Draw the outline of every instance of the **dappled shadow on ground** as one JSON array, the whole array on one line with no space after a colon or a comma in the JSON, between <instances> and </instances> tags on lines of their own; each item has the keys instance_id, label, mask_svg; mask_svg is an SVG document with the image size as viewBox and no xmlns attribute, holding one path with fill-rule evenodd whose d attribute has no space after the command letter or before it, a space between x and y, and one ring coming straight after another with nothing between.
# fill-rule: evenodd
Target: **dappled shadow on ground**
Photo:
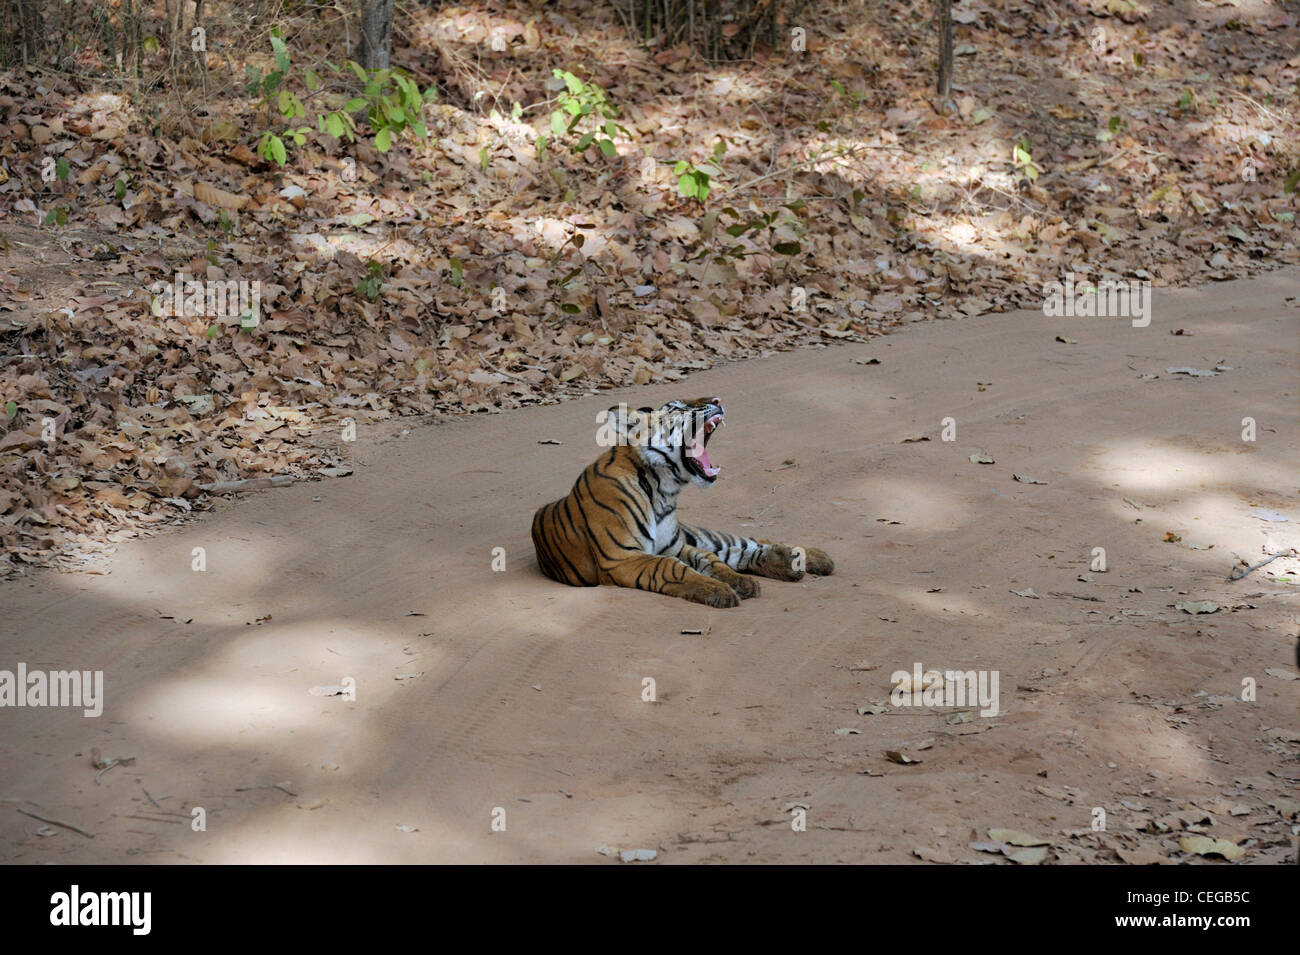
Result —
<instances>
[{"instance_id":1,"label":"dappled shadow on ground","mask_svg":"<svg viewBox=\"0 0 1300 955\"><path fill-rule=\"evenodd\" d=\"M914 330L875 345L802 353L700 374L687 388L724 393L733 423L716 448L727 479L682 504L695 521L825 547L838 559L837 576L794 584L764 582L763 596L725 612L628 590L559 588L536 572L526 531L532 509L563 492L590 448L595 410L612 398L468 421L364 446L355 478L269 492L169 536L126 547L108 577L50 576L6 586L5 663L105 669L110 701L100 721L51 710L4 710L5 799L96 833L39 839L29 817L0 815L6 856L17 861L591 861L598 846L664 846L667 860L906 861L919 845L969 862L968 831L1011 826L1048 837L1059 861L1115 861L1114 849L1179 859L1177 813L1210 813L1209 832L1247 846L1249 862L1287 855L1285 823L1275 803L1290 791L1297 752L1283 734L1297 702L1290 672L1294 587L1274 579L1295 561L1228 585L1231 555L1293 545L1296 412L1277 396L1294 390L1293 322L1276 284L1212 289L1157 301L1157 322L1144 331L1103 319L1073 322L1074 346L1051 342L1055 324L1024 314ZM1001 713L952 723L953 709L857 711L889 696L889 673L914 665L999 672ZM1234 368L1198 381L1168 377L1163 367L1205 358ZM93 781L87 747L138 760ZM356 702L306 692L355 678ZM789 832L789 804L811 805L807 834ZM208 832L192 833L181 815L197 804L209 811ZM1210 598L1221 612L1192 617L1172 605ZM1272 525L1250 515L1258 507L1291 513L1292 522ZM1258 418L1259 441L1241 442L1241 418ZM1090 831L1095 806L1111 818L1106 833ZM1257 681L1257 702L1241 702L1242 679ZM656 679L657 704L642 702L644 678ZM939 440L943 418L955 419L957 441ZM206 572L191 571L193 547L205 547ZM921 759L911 767L889 762L886 749ZM506 572L492 572L494 547L504 548ZM505 810L506 831L491 832L494 808ZM1107 550L1107 572L1093 570L1096 546ZM978 450L998 459L991 467L968 461Z\"/></svg>"}]
</instances>

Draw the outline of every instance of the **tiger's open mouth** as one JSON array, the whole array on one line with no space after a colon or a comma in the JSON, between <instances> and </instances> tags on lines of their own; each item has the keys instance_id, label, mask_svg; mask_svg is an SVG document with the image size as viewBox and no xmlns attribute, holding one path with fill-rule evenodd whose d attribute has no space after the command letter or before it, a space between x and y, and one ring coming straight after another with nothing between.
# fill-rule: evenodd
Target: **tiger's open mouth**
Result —
<instances>
[{"instance_id":1,"label":"tiger's open mouth","mask_svg":"<svg viewBox=\"0 0 1300 955\"><path fill-rule=\"evenodd\" d=\"M695 433L693 441L685 450L685 462L689 470L711 483L717 479L720 469L712 464L707 451L707 444L713 431L724 423L724 415L721 411L705 419L702 428Z\"/></svg>"}]
</instances>

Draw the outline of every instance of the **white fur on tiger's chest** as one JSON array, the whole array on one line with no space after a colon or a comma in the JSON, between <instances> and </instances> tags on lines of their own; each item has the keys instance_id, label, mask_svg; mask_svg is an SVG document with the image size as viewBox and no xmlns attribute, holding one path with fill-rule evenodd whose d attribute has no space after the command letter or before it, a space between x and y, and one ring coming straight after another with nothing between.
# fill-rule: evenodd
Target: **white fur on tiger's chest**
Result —
<instances>
[{"instance_id":1,"label":"white fur on tiger's chest","mask_svg":"<svg viewBox=\"0 0 1300 955\"><path fill-rule=\"evenodd\" d=\"M661 520L656 521L652 519L649 529L651 534L654 555L663 555L673 542L677 534L677 524L674 511Z\"/></svg>"}]
</instances>

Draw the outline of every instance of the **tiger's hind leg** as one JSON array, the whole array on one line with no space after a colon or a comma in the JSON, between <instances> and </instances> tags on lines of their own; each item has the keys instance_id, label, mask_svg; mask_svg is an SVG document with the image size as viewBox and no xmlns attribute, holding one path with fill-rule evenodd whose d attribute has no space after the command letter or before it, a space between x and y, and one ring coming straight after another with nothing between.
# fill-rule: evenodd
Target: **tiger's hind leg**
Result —
<instances>
[{"instance_id":1,"label":"tiger's hind leg","mask_svg":"<svg viewBox=\"0 0 1300 955\"><path fill-rule=\"evenodd\" d=\"M802 579L805 572L820 576L828 576L834 573L834 561L823 551L816 548L807 548L763 540L757 540L766 550L756 561L754 568L750 572L777 579L796 581Z\"/></svg>"},{"instance_id":2,"label":"tiger's hind leg","mask_svg":"<svg viewBox=\"0 0 1300 955\"><path fill-rule=\"evenodd\" d=\"M733 570L788 581L800 581L806 572L821 576L828 576L834 573L834 562L825 552L817 548L792 546L762 539L753 539L681 524L681 529L688 545L714 553Z\"/></svg>"},{"instance_id":3,"label":"tiger's hind leg","mask_svg":"<svg viewBox=\"0 0 1300 955\"><path fill-rule=\"evenodd\" d=\"M603 576L614 584L682 598L714 607L725 608L738 606L740 599L736 592L724 582L706 576L677 558L643 555L617 561L603 569Z\"/></svg>"}]
</instances>

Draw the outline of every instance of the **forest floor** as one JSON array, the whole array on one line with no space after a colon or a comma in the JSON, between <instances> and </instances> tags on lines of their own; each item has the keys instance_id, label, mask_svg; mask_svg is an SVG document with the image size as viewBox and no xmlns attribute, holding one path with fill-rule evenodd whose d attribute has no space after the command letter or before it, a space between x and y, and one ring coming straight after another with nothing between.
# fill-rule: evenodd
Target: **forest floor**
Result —
<instances>
[{"instance_id":1,"label":"forest floor","mask_svg":"<svg viewBox=\"0 0 1300 955\"><path fill-rule=\"evenodd\" d=\"M246 3L203 3L206 51L169 50L147 3L139 82L101 47L129 6L53 5L51 30L77 55L64 72L32 68L0 73L0 576L92 567L122 541L206 509L232 482L331 478L352 468L350 437L397 417L488 413L637 385L667 386L700 369L811 343L868 341L899 326L1041 306L1049 282L1124 279L1168 287L1239 278L1300 261L1295 218L1300 199L1300 29L1294 3L1093 0L972 0L955 5L957 68L952 99L936 102L930 0L804 5L742 61L706 62L684 46L645 46L628 36L613 4L496 2L401 9L393 59L434 96L421 113L430 135L377 144L363 122L355 143L313 130L350 94L340 80L349 32L333 8L299 4L276 19L284 50L274 53L269 19L249 29ZM556 136L553 115L568 94L553 71L570 70L585 97L602 88L618 112L609 144L574 151L586 126ZM256 308L223 307L227 282L257 294ZM708 197L682 195L679 167L708 179ZM273 133L288 143L282 167L258 148ZM246 92L247 71L271 96Z\"/></svg>"},{"instance_id":2,"label":"forest floor","mask_svg":"<svg viewBox=\"0 0 1300 955\"><path fill-rule=\"evenodd\" d=\"M363 429L352 452L353 476L254 493L172 533L126 542L89 572L40 572L4 585L3 666L104 671L103 715L89 719L73 708L5 708L0 726L0 858L8 862L616 862L617 850L654 849L658 862L1200 862L1285 863L1295 855L1300 767L1295 660L1300 564L1293 552L1230 582L1229 573L1300 545L1297 270L1155 295L1149 326L1114 318L1047 318L1038 310L911 325L881 340L805 349L699 372L684 384L623 388L562 404L447 421L395 421ZM595 453L596 412L618 401L656 403L684 392L722 396L730 425L709 447L723 474L715 488L684 493L683 515L706 526L824 547L838 563L834 577L763 583L761 596L726 611L620 588L566 589L538 572L527 531L534 508L562 495ZM997 675L996 713L970 705L905 707L890 699L894 673L916 667Z\"/></svg>"}]
</instances>

